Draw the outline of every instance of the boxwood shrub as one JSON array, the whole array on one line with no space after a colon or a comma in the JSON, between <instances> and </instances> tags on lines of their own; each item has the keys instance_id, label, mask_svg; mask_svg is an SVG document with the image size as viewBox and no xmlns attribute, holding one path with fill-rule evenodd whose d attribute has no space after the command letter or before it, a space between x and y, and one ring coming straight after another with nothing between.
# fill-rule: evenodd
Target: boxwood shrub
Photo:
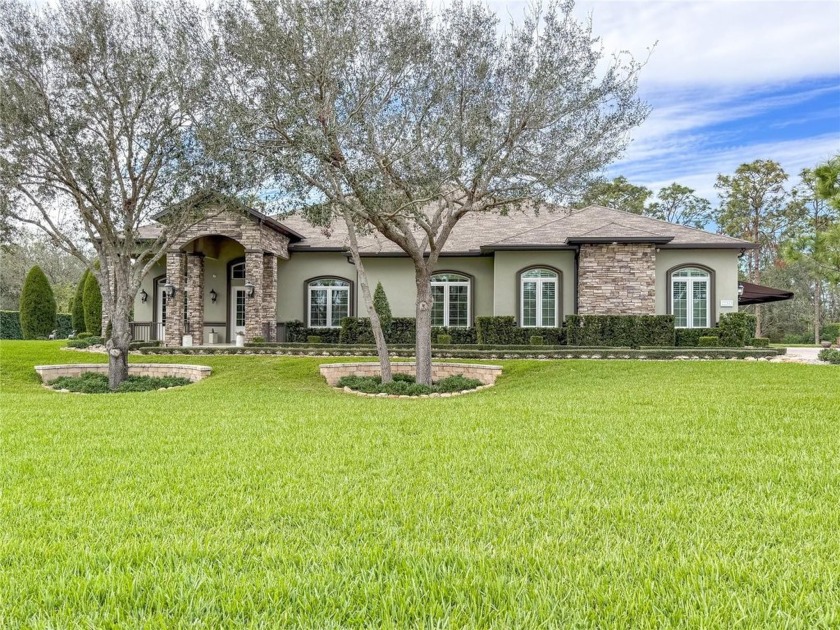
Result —
<instances>
[{"instance_id":1,"label":"boxwood shrub","mask_svg":"<svg viewBox=\"0 0 840 630\"><path fill-rule=\"evenodd\" d=\"M699 337L717 336L719 333L716 328L676 328L675 333L676 347L697 347L699 344Z\"/></svg>"},{"instance_id":2,"label":"boxwood shrub","mask_svg":"<svg viewBox=\"0 0 840 630\"><path fill-rule=\"evenodd\" d=\"M635 347L644 346L673 346L675 337L673 316L669 315L571 315L566 318L567 340L569 346Z\"/></svg>"},{"instance_id":3,"label":"boxwood shrub","mask_svg":"<svg viewBox=\"0 0 840 630\"><path fill-rule=\"evenodd\" d=\"M840 365L840 349L822 349L818 355L819 360L827 362L833 364Z\"/></svg>"},{"instance_id":4,"label":"boxwood shrub","mask_svg":"<svg viewBox=\"0 0 840 630\"><path fill-rule=\"evenodd\" d=\"M720 340L718 336L712 335L707 336L703 336L699 337L698 342L698 347L716 347L720 346Z\"/></svg>"},{"instance_id":5,"label":"boxwood shrub","mask_svg":"<svg viewBox=\"0 0 840 630\"><path fill-rule=\"evenodd\" d=\"M22 331L20 326L19 313L18 311L0 311L0 339L12 339L16 340L23 339Z\"/></svg>"},{"instance_id":6,"label":"boxwood shrub","mask_svg":"<svg viewBox=\"0 0 840 630\"><path fill-rule=\"evenodd\" d=\"M542 336L545 344L552 345L563 345L565 341L566 328L532 327L523 328L518 326L514 317L510 316L496 316L492 317L476 317L476 342L480 345L505 346L514 345L529 345L532 336Z\"/></svg>"},{"instance_id":7,"label":"boxwood shrub","mask_svg":"<svg viewBox=\"0 0 840 630\"><path fill-rule=\"evenodd\" d=\"M725 315L721 316L717 329L722 347L743 347L749 344L752 339L755 338L756 326L756 317L750 313L742 312L723 314Z\"/></svg>"},{"instance_id":8,"label":"boxwood shrub","mask_svg":"<svg viewBox=\"0 0 840 630\"><path fill-rule=\"evenodd\" d=\"M756 347L769 347L770 343L769 338L765 337L758 338L752 338L749 345Z\"/></svg>"}]
</instances>

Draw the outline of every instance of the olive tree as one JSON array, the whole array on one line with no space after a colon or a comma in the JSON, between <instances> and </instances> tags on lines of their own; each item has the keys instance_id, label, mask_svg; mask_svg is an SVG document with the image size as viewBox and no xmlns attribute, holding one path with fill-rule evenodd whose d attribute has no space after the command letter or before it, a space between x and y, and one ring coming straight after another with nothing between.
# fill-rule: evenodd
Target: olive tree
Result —
<instances>
[{"instance_id":1,"label":"olive tree","mask_svg":"<svg viewBox=\"0 0 840 630\"><path fill-rule=\"evenodd\" d=\"M480 3L456 1L433 11L419 0L243 0L223 9L213 57L224 71L230 128L243 155L262 160L286 192L285 200L303 209L331 207L323 221L342 217L348 226L366 226L396 244L412 262L416 291L416 382L431 383L431 277L452 230L466 214L539 208L545 202L565 202L585 188L595 174L622 153L630 131L644 119L648 108L635 96L640 65L624 54L607 60L588 24L572 17L572 2L553 2L532 8L523 21L501 29L497 16ZM375 311L365 295L372 319ZM351 248L358 265L362 258Z\"/></svg>"},{"instance_id":2,"label":"olive tree","mask_svg":"<svg viewBox=\"0 0 840 630\"><path fill-rule=\"evenodd\" d=\"M127 355L130 338L129 315L142 278L183 232L204 213L201 191L224 189L197 138L210 85L192 47L202 23L199 14L187 4L179 3L177 9L168 9L163 0L59 0L39 8L21 0L0 0L0 173L0 207L9 218L44 230L54 243L82 261L101 286L103 316L112 326L107 342L110 358L109 383L115 389L127 375ZM166 211L158 237L143 241L139 228Z\"/></svg>"}]
</instances>

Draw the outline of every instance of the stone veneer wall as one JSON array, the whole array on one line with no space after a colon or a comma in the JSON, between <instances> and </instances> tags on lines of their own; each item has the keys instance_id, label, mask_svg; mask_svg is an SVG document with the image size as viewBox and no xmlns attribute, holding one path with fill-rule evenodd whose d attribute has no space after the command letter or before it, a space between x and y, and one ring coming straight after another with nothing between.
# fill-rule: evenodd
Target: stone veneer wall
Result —
<instances>
[{"instance_id":1,"label":"stone veneer wall","mask_svg":"<svg viewBox=\"0 0 840 630\"><path fill-rule=\"evenodd\" d=\"M462 375L466 378L476 379L485 385L493 385L502 371L502 367L497 365L453 363L432 363L432 379L435 381L452 376ZM323 364L319 366L320 372L330 386L336 386L342 376L379 376L380 370L378 362L366 362L364 363L343 363ZM412 362L391 362L392 374L414 374L416 370L416 364Z\"/></svg>"},{"instance_id":2,"label":"stone veneer wall","mask_svg":"<svg viewBox=\"0 0 840 630\"><path fill-rule=\"evenodd\" d=\"M170 376L186 378L195 383L210 375L212 370L209 366L181 364L129 364L128 368L129 376L139 376L162 377ZM35 370L45 384L61 377L77 377L86 372L98 373L107 375L109 366L105 364L64 364L60 365L53 365L35 366Z\"/></svg>"},{"instance_id":3,"label":"stone veneer wall","mask_svg":"<svg viewBox=\"0 0 840 630\"><path fill-rule=\"evenodd\" d=\"M620 243L616 244L585 244L581 246L578 262L578 313L594 315L655 315L655 244Z\"/></svg>"}]
</instances>

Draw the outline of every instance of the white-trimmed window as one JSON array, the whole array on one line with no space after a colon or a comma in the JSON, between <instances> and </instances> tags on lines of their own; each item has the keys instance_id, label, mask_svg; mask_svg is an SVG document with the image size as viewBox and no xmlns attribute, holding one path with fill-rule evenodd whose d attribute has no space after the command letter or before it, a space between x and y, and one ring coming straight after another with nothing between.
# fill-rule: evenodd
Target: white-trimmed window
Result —
<instances>
[{"instance_id":1,"label":"white-trimmed window","mask_svg":"<svg viewBox=\"0 0 840 630\"><path fill-rule=\"evenodd\" d=\"M675 327L680 328L705 328L710 326L710 273L702 269L691 267L686 267L674 272L671 276L671 301Z\"/></svg>"},{"instance_id":2,"label":"white-trimmed window","mask_svg":"<svg viewBox=\"0 0 840 630\"><path fill-rule=\"evenodd\" d=\"M246 275L245 270L245 262L240 262L235 264L231 265L230 273L231 275L231 279L245 279Z\"/></svg>"},{"instance_id":3,"label":"white-trimmed window","mask_svg":"<svg viewBox=\"0 0 840 630\"><path fill-rule=\"evenodd\" d=\"M558 323L559 302L558 297L558 274L553 270L541 268L536 268L522 272L520 291L521 298L520 313L520 319L522 327L556 327Z\"/></svg>"},{"instance_id":4,"label":"white-trimmed window","mask_svg":"<svg viewBox=\"0 0 840 630\"><path fill-rule=\"evenodd\" d=\"M341 320L349 316L350 296L350 283L346 280L335 278L323 278L310 281L307 286L308 298L308 326L314 328L333 328L340 327Z\"/></svg>"},{"instance_id":5,"label":"white-trimmed window","mask_svg":"<svg viewBox=\"0 0 840 630\"><path fill-rule=\"evenodd\" d=\"M468 277L460 274L452 273L440 273L432 276L431 283L432 295L434 300L432 308L432 325L446 327L468 327L470 320L470 281Z\"/></svg>"}]
</instances>

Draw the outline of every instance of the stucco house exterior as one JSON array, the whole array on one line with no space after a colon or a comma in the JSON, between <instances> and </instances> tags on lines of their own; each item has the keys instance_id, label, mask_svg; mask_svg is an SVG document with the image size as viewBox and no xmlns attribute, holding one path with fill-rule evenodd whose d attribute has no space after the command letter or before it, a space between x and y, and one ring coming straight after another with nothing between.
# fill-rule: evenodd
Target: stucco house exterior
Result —
<instances>
[{"instance_id":1,"label":"stucco house exterior","mask_svg":"<svg viewBox=\"0 0 840 630\"><path fill-rule=\"evenodd\" d=\"M580 210L545 209L538 213L467 215L455 228L446 245L433 281L435 326L472 326L477 316L512 315L521 327L559 327L568 314L674 314L677 327L713 327L722 315L739 310L738 259L753 243L600 206L591 206ZM185 334L191 334L193 344L231 343L240 330L248 342L258 336L271 341L282 335L282 323L297 320L312 328L339 327L343 317L365 314L355 267L349 257L343 225L327 230L311 226L299 216L272 218L253 210L220 210L188 231L145 278L134 306L134 339L161 339L168 346L181 345ZM395 317L414 317L415 289L412 263L393 243L370 234L359 239L371 286L381 281ZM148 226L146 235L153 236L157 228Z\"/></svg>"}]
</instances>

